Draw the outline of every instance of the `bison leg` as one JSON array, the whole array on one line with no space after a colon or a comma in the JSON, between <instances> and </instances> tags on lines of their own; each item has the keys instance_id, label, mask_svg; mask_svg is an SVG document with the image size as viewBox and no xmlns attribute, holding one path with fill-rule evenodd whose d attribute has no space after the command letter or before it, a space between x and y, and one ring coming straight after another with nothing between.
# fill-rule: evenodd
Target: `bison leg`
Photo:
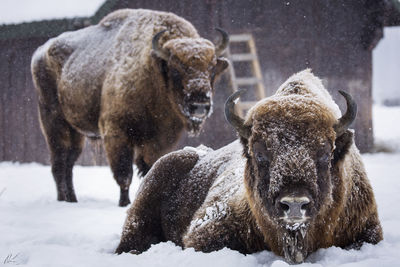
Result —
<instances>
[{"instance_id":1,"label":"bison leg","mask_svg":"<svg viewBox=\"0 0 400 267\"><path fill-rule=\"evenodd\" d=\"M356 241L353 243L345 247L345 249L360 249L363 244L363 243L367 243L376 244L382 240L383 240L383 234L381 226L379 221L378 216L375 212L369 219L366 223L366 224L360 234L357 235L355 239Z\"/></svg>"},{"instance_id":2,"label":"bison leg","mask_svg":"<svg viewBox=\"0 0 400 267\"><path fill-rule=\"evenodd\" d=\"M39 104L40 117L50 152L51 156L51 163L52 173L56 183L57 191L57 198L59 201L78 202L74 191L72 176L72 169L75 162L81 153L83 145L83 136L70 126L63 117L62 114L55 109L49 108L44 104Z\"/></svg>"},{"instance_id":3,"label":"bison leg","mask_svg":"<svg viewBox=\"0 0 400 267\"><path fill-rule=\"evenodd\" d=\"M139 171L139 175L141 176L145 176L152 166L159 158L167 153L172 149L168 145L165 149L165 144L156 140L153 140L153 142L146 143L142 145L138 146L136 146L134 152L135 156L134 161Z\"/></svg>"},{"instance_id":4,"label":"bison leg","mask_svg":"<svg viewBox=\"0 0 400 267\"><path fill-rule=\"evenodd\" d=\"M139 173L140 176L145 176L150 169L152 167L150 166L145 162L144 157L140 155L141 156L136 157L135 160L135 165L137 166Z\"/></svg>"},{"instance_id":5,"label":"bison leg","mask_svg":"<svg viewBox=\"0 0 400 267\"><path fill-rule=\"evenodd\" d=\"M177 232L180 227L186 228L186 225L179 225L181 222L176 221L172 218L178 218L177 214L168 214L164 216L162 210L164 205L170 206L177 203L174 198L177 185L182 182L184 178L197 162L199 156L194 152L183 151L179 152L173 152L167 156L162 158L155 163L154 166L144 178L133 203L129 209L123 229L120 243L115 252L119 254L125 252L140 253L147 250L152 244L165 241L170 240L178 244L181 243L180 238L174 239L167 238ZM169 221L170 226L166 226L165 221ZM187 212L186 210L181 212Z\"/></svg>"},{"instance_id":6,"label":"bison leg","mask_svg":"<svg viewBox=\"0 0 400 267\"><path fill-rule=\"evenodd\" d=\"M133 170L133 149L128 139L125 135L121 134L122 135L106 136L105 135L104 140L105 148L110 166L113 173L114 178L120 187L120 195L119 206L123 207L130 204L129 193L129 188L132 180Z\"/></svg>"},{"instance_id":7,"label":"bison leg","mask_svg":"<svg viewBox=\"0 0 400 267\"><path fill-rule=\"evenodd\" d=\"M54 78L52 73L49 69L43 57L37 57L32 63L32 75L39 97L39 112L42 129L44 135L50 151L52 172L56 183L57 191L57 199L61 201L76 202L77 200L74 191L72 180L72 169L75 162L82 150L83 144L83 136L76 131L65 119L58 100L56 79Z\"/></svg>"},{"instance_id":8,"label":"bison leg","mask_svg":"<svg viewBox=\"0 0 400 267\"><path fill-rule=\"evenodd\" d=\"M160 224L159 211L159 207L161 203L157 201L144 199L147 197L138 197L128 211L128 214L124 226L120 243L116 249L116 253L120 254L124 252L129 252L137 254L145 251L153 244L163 241L162 234L162 229ZM151 198L149 193L148 195L150 199Z\"/></svg>"},{"instance_id":9,"label":"bison leg","mask_svg":"<svg viewBox=\"0 0 400 267\"><path fill-rule=\"evenodd\" d=\"M160 197L163 191L159 188L168 189L163 184L163 177L156 177L158 173L156 172L150 172L143 182L142 186L138 190L137 195L133 203L127 212L127 216L124 225L120 242L116 250L116 253L120 254L124 252L129 252L137 254L145 251L153 244L163 241L160 213L160 208L162 204L162 201ZM164 192L167 194L170 192Z\"/></svg>"}]
</instances>

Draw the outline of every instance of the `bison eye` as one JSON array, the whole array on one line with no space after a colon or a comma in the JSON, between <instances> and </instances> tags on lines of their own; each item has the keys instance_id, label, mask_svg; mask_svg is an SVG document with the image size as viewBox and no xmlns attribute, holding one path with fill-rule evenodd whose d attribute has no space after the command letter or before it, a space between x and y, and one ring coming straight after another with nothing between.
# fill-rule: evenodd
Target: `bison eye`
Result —
<instances>
[{"instance_id":1,"label":"bison eye","mask_svg":"<svg viewBox=\"0 0 400 267\"><path fill-rule=\"evenodd\" d=\"M171 75L173 79L180 79L180 73L177 69L173 68L171 68Z\"/></svg>"},{"instance_id":2,"label":"bison eye","mask_svg":"<svg viewBox=\"0 0 400 267\"><path fill-rule=\"evenodd\" d=\"M257 162L261 163L265 163L268 162L268 157L264 154L260 153L256 153L255 157Z\"/></svg>"},{"instance_id":3,"label":"bison eye","mask_svg":"<svg viewBox=\"0 0 400 267\"><path fill-rule=\"evenodd\" d=\"M174 89L178 90L179 91L183 88L182 83L182 78L180 73L177 69L173 68L171 68L170 73L171 73L171 77Z\"/></svg>"},{"instance_id":4,"label":"bison eye","mask_svg":"<svg viewBox=\"0 0 400 267\"><path fill-rule=\"evenodd\" d=\"M327 153L323 154L323 155L319 157L319 161L322 162L329 162L331 158L331 157L330 153Z\"/></svg>"},{"instance_id":5,"label":"bison eye","mask_svg":"<svg viewBox=\"0 0 400 267\"><path fill-rule=\"evenodd\" d=\"M262 141L257 141L256 143L255 141L253 148L255 160L258 162L256 163L268 163L269 161L267 150L265 143Z\"/></svg>"}]
</instances>

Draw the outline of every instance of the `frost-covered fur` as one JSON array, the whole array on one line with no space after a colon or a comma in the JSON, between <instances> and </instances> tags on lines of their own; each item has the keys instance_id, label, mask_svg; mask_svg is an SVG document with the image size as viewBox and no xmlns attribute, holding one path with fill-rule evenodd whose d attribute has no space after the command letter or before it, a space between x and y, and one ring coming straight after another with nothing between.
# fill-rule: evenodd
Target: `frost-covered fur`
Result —
<instances>
[{"instance_id":1,"label":"frost-covered fur","mask_svg":"<svg viewBox=\"0 0 400 267\"><path fill-rule=\"evenodd\" d=\"M108 159L115 178L121 189L120 206L129 204L128 191L132 175L132 160L136 164L142 174L145 174L155 161L173 148L184 129L195 135L212 111L212 90L215 77L227 67L227 60L216 55L214 44L200 37L194 27L187 21L171 13L143 10L124 9L111 13L98 24L77 31L64 33L48 41L34 53L32 60L32 74L39 97L40 120L51 154L52 169L57 186L58 200L76 201L72 183L72 166L81 152L84 136L103 139ZM162 55L152 50L152 40L157 33L166 30L158 41L158 46L164 51Z\"/></svg>"},{"instance_id":2,"label":"frost-covered fur","mask_svg":"<svg viewBox=\"0 0 400 267\"><path fill-rule=\"evenodd\" d=\"M237 141L216 151L208 150L204 148L186 149L166 155L159 160L144 179L134 203L129 210L117 252L143 252L153 243L169 240L183 246L206 252L228 247L244 253L251 253L266 249L284 257L290 262L300 263L312 252L320 248L335 246L346 248L358 248L363 242L376 243L383 239L373 193L358 151L353 142L353 134L350 130L337 137L334 127L340 116L340 111L320 81L308 69L289 78L274 96L264 99L249 111L245 124L251 127L251 136L247 139L241 136L241 144ZM284 212L278 200L286 197L307 196L311 201L303 207L307 218L304 222L292 223L282 220Z\"/></svg>"}]
</instances>

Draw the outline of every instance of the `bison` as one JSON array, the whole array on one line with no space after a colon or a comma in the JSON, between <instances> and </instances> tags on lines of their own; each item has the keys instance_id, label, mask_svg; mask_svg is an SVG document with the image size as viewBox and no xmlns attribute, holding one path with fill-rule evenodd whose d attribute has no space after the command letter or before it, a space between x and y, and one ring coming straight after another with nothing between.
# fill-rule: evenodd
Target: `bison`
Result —
<instances>
[{"instance_id":1,"label":"bison","mask_svg":"<svg viewBox=\"0 0 400 267\"><path fill-rule=\"evenodd\" d=\"M120 207L129 204L129 187L131 183L134 162L142 175L146 174L154 162L163 155L172 150L184 130L196 135L212 110L213 85L216 78L228 65L228 61L221 56L229 41L227 33L217 27L222 37L218 45L200 37L193 25L182 18L170 13L147 10L136 10L126 9L113 12L95 25L73 32L67 32L50 40L34 52L31 67L34 82L39 98L39 110L41 126L50 151L52 171L56 184L59 201L76 202L72 179L72 168L81 152L85 136L94 139L102 138L113 175L120 188Z\"/></svg>"},{"instance_id":2,"label":"bison","mask_svg":"<svg viewBox=\"0 0 400 267\"><path fill-rule=\"evenodd\" d=\"M346 248L359 248L364 241L375 244L383 238L373 193L359 153L353 141L353 131L347 128L355 118L357 106L348 93L341 92L347 103L347 111L340 117L340 110L320 81L309 69L291 76L273 96L263 99L250 109L245 120L234 113L234 101L240 95L241 91L235 93L227 100L225 109L226 117L240 135L240 139L216 151L204 147L188 148L165 155L157 161L142 182L134 202L128 211L117 253L128 252L141 253L153 243L170 240L183 247L192 247L197 251L209 252L227 247L243 253L251 253L263 250L270 250L292 263L302 263L310 253L320 248L335 246Z\"/></svg>"}]
</instances>

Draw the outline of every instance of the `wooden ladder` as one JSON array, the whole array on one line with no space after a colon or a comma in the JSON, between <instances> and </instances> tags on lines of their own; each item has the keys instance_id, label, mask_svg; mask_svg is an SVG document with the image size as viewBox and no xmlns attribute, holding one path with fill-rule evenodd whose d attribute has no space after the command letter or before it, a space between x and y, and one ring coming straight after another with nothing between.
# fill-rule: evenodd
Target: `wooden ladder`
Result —
<instances>
[{"instance_id":1,"label":"wooden ladder","mask_svg":"<svg viewBox=\"0 0 400 267\"><path fill-rule=\"evenodd\" d=\"M244 116L247 110L253 106L257 101L265 97L265 93L260 66L257 54L254 40L251 34L234 34L230 36L230 45L227 50L228 54L228 58L230 59L231 63L229 66L230 71L231 83L234 91L241 89L241 86L254 86L255 90L251 92L247 92L246 95L251 95L256 101L250 101L246 100L238 102L236 106L236 112L242 116ZM251 73L252 73L250 77L237 77L234 65L235 62L249 62L251 65ZM246 51L239 53L231 53L231 49L230 46L234 43L245 43L244 47L248 46Z\"/></svg>"}]
</instances>

